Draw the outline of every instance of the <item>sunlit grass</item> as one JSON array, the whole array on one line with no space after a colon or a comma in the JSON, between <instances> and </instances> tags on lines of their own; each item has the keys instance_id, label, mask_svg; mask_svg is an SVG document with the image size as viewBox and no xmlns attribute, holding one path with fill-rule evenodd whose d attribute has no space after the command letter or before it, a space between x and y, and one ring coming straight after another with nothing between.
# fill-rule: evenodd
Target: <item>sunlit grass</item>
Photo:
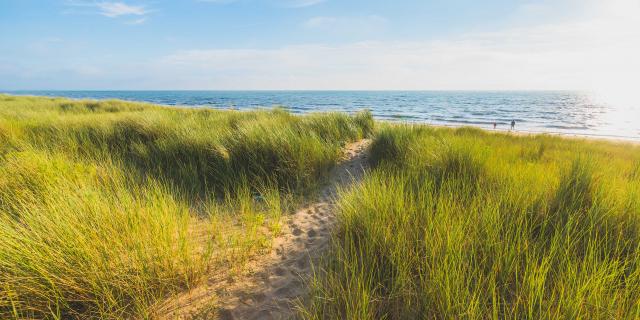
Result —
<instances>
[{"instance_id":1,"label":"sunlit grass","mask_svg":"<svg viewBox=\"0 0 640 320\"><path fill-rule=\"evenodd\" d=\"M303 196L313 193L339 158L342 145L373 133L371 115L320 114L298 117L281 110L245 112L170 108L118 101L80 101L0 95L0 318L123 318L152 316L151 307L168 296L198 284L206 272L241 269L245 261L269 246L272 237L281 232L279 221ZM338 231L327 256L312 283L312 302L303 313L306 318L343 319L499 318L518 319L595 318L640 319L640 150L638 146L540 136L516 136L490 133L468 128L454 130L412 126L383 125L375 134L371 150L372 169L361 184L340 194Z\"/></svg>"},{"instance_id":2,"label":"sunlit grass","mask_svg":"<svg viewBox=\"0 0 640 320\"><path fill-rule=\"evenodd\" d=\"M268 246L272 236L280 232L279 217L290 210L300 198L314 191L337 160L344 144L371 133L373 122L369 113L348 116L343 114L321 114L298 117L281 110L246 112L171 108L119 101L85 101L0 95L0 318L121 318L150 316L150 307L167 296L197 284L211 268L239 269L250 257Z\"/></svg>"},{"instance_id":3,"label":"sunlit grass","mask_svg":"<svg viewBox=\"0 0 640 320\"><path fill-rule=\"evenodd\" d=\"M422 126L387 126L376 134L371 150L374 169L358 187L343 192L339 204L340 228L325 259L312 282L313 294L312 304L303 311L304 318L341 319L541 319L634 319L640 317L640 181L638 174L640 150L637 146L604 142L573 140L544 136L517 136L488 133L473 129L433 129Z\"/></svg>"}]
</instances>

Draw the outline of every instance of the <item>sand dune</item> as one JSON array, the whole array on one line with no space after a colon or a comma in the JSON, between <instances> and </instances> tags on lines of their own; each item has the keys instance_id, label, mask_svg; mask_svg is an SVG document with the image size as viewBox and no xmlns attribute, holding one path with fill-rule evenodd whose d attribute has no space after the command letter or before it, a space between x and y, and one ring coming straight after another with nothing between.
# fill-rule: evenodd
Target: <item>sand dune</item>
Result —
<instances>
[{"instance_id":1,"label":"sand dune","mask_svg":"<svg viewBox=\"0 0 640 320\"><path fill-rule=\"evenodd\" d=\"M346 147L343 161L331 172L327 185L322 189L318 198L310 202L294 214L286 218L282 234L273 241L271 252L257 257L250 262L246 273L236 277L227 275L211 274L204 285L174 299L162 308L164 314L162 318L173 319L286 319L294 316L296 303L306 299L307 289L304 282L311 276L313 262L319 258L327 247L335 221L334 206L338 188L346 187L362 178L367 167L366 150L369 140L361 140Z\"/></svg>"}]
</instances>

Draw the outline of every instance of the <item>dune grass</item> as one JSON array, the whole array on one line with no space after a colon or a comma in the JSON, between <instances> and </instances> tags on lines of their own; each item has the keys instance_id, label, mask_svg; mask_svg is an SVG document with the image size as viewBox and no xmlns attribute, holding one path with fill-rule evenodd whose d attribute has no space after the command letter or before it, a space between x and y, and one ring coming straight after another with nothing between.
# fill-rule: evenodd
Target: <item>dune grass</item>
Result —
<instances>
[{"instance_id":1,"label":"dune grass","mask_svg":"<svg viewBox=\"0 0 640 320\"><path fill-rule=\"evenodd\" d=\"M367 112L352 116L341 114L320 114L296 117L280 109L248 112L172 108L119 101L89 101L0 95L0 318L108 318L149 317L153 305L167 296L194 285L212 268L239 269L246 259L268 245L271 237L279 232L278 219L300 199L314 190L338 159L343 145L368 135L373 130L373 121Z\"/></svg>"},{"instance_id":2,"label":"dune grass","mask_svg":"<svg viewBox=\"0 0 640 320\"><path fill-rule=\"evenodd\" d=\"M248 112L171 108L119 101L85 101L0 95L0 318L152 318L154 306L168 296L200 283L204 274L220 269L241 269L246 260L268 246L270 239L280 231L279 218L315 189L338 159L343 145L373 133L372 115L319 114L296 117L280 109ZM640 318L640 147L629 145L538 136L512 136L465 128L454 130L412 126L385 125L375 133L370 160L373 168L359 186L342 192L338 203L340 228L311 285L313 298L301 316L312 319L427 319L454 318L485 319Z\"/></svg>"},{"instance_id":3,"label":"dune grass","mask_svg":"<svg viewBox=\"0 0 640 320\"><path fill-rule=\"evenodd\" d=\"M373 170L358 187L343 191L339 203L340 228L325 260L318 268L312 283L313 292L311 304L301 314L310 319L640 319L640 181L639 176L640 148L636 146L594 141L572 140L546 136L516 136L489 133L473 129L437 129L420 126L385 126L376 135L371 147Z\"/></svg>"}]
</instances>

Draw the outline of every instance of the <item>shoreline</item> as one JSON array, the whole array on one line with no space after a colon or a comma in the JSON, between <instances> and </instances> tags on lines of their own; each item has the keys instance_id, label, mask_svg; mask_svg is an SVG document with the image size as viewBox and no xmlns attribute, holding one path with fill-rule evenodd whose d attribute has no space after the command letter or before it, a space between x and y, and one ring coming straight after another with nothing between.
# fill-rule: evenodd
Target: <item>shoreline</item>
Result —
<instances>
[{"instance_id":1,"label":"shoreline","mask_svg":"<svg viewBox=\"0 0 640 320\"><path fill-rule=\"evenodd\" d=\"M524 135L551 135L565 138L609 141L618 142L624 142L634 144L640 144L640 136L629 136L613 134L586 133L574 132L552 131L529 129L530 128L512 130L508 129L494 129L478 125L461 123L433 123L429 121L408 121L400 119L380 119L374 115L374 120L378 122L411 125L424 125L434 127L455 129L465 127L477 128L489 133L496 133ZM298 114L302 115L311 113L324 112L343 112L349 114L353 112L347 111L325 110L299 111L291 109L290 107L278 105L266 106L257 106L248 108L228 107L222 107L207 105L173 104L163 104L140 100L130 100L114 98L79 98L59 96L20 94L0 92L1 95L20 97L53 98L51 99L66 99L78 101L86 100L101 101L115 100L133 103L141 103L154 105L171 108L183 108L223 110L244 111L266 110L281 107L293 114Z\"/></svg>"},{"instance_id":2,"label":"shoreline","mask_svg":"<svg viewBox=\"0 0 640 320\"><path fill-rule=\"evenodd\" d=\"M410 125L414 124L419 125L425 125L438 128L443 128L456 129L465 127L469 127L478 129L488 133L501 134L513 134L523 136L528 136L545 135L556 136L562 138L573 139L594 140L625 143L640 144L640 137L634 137L615 135L599 134L575 133L552 131L539 131L524 129L517 129L513 130L505 129L488 129L483 127L468 125L456 125L434 124L416 122L414 123L404 123ZM390 123L398 123L393 121L387 121ZM379 121L388 122L383 120L375 120Z\"/></svg>"}]
</instances>

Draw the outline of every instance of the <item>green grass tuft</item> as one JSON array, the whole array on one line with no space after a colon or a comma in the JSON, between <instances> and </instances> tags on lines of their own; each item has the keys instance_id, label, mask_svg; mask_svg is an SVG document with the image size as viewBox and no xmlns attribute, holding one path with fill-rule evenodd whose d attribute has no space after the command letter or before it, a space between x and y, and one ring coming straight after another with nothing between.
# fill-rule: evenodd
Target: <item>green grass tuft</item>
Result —
<instances>
[{"instance_id":1,"label":"green grass tuft","mask_svg":"<svg viewBox=\"0 0 640 320\"><path fill-rule=\"evenodd\" d=\"M271 238L280 232L279 219L307 194L313 192L340 157L342 146L370 134L373 124L370 114L359 114L352 117L338 113L294 116L282 110L243 112L172 108L120 101L83 101L54 98L0 96L0 318L112 318L151 317L156 304L171 295L198 284L205 273L220 270L240 270L248 259L270 245Z\"/></svg>"},{"instance_id":2,"label":"green grass tuft","mask_svg":"<svg viewBox=\"0 0 640 320\"><path fill-rule=\"evenodd\" d=\"M631 319L640 317L640 182L635 178L640 151L637 146L591 141L572 140L543 136L528 137L486 133L471 129L436 129L419 126L401 126L387 125L376 134L371 149L374 168L359 186L342 192L339 204L340 228L323 263L318 267L311 283L313 298L310 305L303 309L302 316L309 319L432 319L450 318L481 319L559 319L598 318Z\"/></svg>"}]
</instances>

